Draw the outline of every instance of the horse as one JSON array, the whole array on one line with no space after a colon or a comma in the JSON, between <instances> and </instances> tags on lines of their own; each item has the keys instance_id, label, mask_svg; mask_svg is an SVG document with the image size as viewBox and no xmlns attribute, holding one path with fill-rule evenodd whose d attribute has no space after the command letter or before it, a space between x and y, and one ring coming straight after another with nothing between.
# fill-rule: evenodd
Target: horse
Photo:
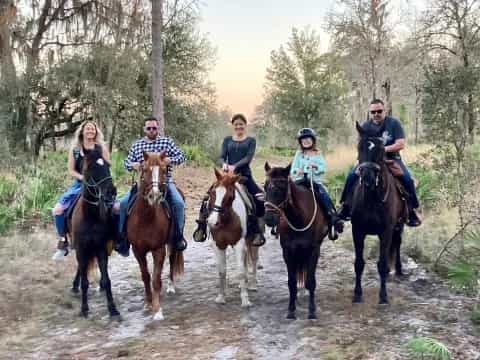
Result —
<instances>
[{"instance_id":1,"label":"horse","mask_svg":"<svg viewBox=\"0 0 480 360\"><path fill-rule=\"evenodd\" d=\"M138 193L134 202L127 220L127 237L131 244L134 255L140 267L145 293L145 310L154 312L153 320L163 320L164 317L160 302L160 296L162 285L162 271L166 255L168 254L170 265L170 273L167 293L175 293L174 285L175 277L182 274L184 270L184 262L183 253L175 249L171 240L174 235L174 224L166 200L168 190L165 180L167 170L166 153L163 151L159 153L143 153L144 161L141 168ZM149 252L152 253L154 266L152 282L149 271L146 257Z\"/></svg>"},{"instance_id":2,"label":"horse","mask_svg":"<svg viewBox=\"0 0 480 360\"><path fill-rule=\"evenodd\" d=\"M112 247L111 242L116 234L115 227L112 221L112 208L116 195L116 190L110 174L110 166L103 158L99 147L92 150L83 150L85 155L82 169L83 179L81 195L73 210L72 216L68 223L68 227L74 249L76 250L77 270L72 287L73 293L78 293L81 282L81 297L82 301L80 315L87 318L89 312L88 301L88 269L93 267L96 258L101 273L100 288L105 291L110 316L115 317L120 315L114 302L111 289L111 284L108 272L108 257Z\"/></svg>"},{"instance_id":3,"label":"horse","mask_svg":"<svg viewBox=\"0 0 480 360\"><path fill-rule=\"evenodd\" d=\"M360 179L353 188L352 201L352 213L351 217L353 241L355 248L355 285L353 303L362 303L362 292L361 279L365 263L363 258L364 242L366 235L377 235L380 242L377 266L380 279L379 304L388 304L388 298L386 284L390 266L394 261L396 273L399 277L403 275L400 254L400 249L403 229L406 216L406 205L398 189L395 178L389 170L385 160L385 146L382 138L371 136L357 122L356 127L360 137L358 145L358 157L359 163L358 168Z\"/></svg>"},{"instance_id":4,"label":"horse","mask_svg":"<svg viewBox=\"0 0 480 360\"><path fill-rule=\"evenodd\" d=\"M226 278L226 249L229 245L234 249L239 269L238 275L239 281L241 304L242 307L250 307L251 303L248 296L248 290L256 291L257 287L256 273L258 257L258 247L251 245L251 236L247 236L247 207L237 186L241 176L230 173L226 173L215 168L214 171L217 181L211 187L209 193L209 203L208 205L210 214L207 221L215 246L217 265L217 269L220 283L218 296L216 297L215 302L221 304L225 304ZM248 275L250 269L251 274L251 278L249 282Z\"/></svg>"},{"instance_id":5,"label":"horse","mask_svg":"<svg viewBox=\"0 0 480 360\"><path fill-rule=\"evenodd\" d=\"M290 172L290 164L286 167L271 167L266 161L265 165L266 179L265 184L266 200L265 204L266 210L265 221L268 226L277 228L280 238L284 261L287 267L288 275L289 301L287 319L296 319L297 284L305 285L309 292L308 319L316 319L315 291L316 287L316 269L320 252L320 247L329 230L327 220L322 211L318 211L319 207L312 189L294 183L289 176Z\"/></svg>"}]
</instances>

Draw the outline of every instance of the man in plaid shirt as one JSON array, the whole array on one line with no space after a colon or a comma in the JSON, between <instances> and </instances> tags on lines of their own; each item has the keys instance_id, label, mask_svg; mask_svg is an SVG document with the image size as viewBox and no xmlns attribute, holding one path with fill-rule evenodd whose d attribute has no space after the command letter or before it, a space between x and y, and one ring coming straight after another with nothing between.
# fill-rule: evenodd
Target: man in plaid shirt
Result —
<instances>
[{"instance_id":1,"label":"man in plaid shirt","mask_svg":"<svg viewBox=\"0 0 480 360\"><path fill-rule=\"evenodd\" d=\"M175 246L178 251L182 251L187 247L187 243L183 235L184 221L184 210L185 206L184 201L172 180L172 165L181 165L185 160L185 156L182 150L177 147L171 138L159 136L158 131L158 120L154 117L149 117L145 119L144 133L145 137L137 140L131 147L127 157L124 162L124 166L128 171L139 170L143 161L143 151L159 153L164 150L167 156L165 159L169 165L167 169L166 179L168 191L168 198L173 212L177 235L175 241ZM129 246L124 231L128 202L131 195L132 189L119 200L119 207L116 203L116 208L120 210L119 231L121 239L118 252L128 253Z\"/></svg>"}]
</instances>

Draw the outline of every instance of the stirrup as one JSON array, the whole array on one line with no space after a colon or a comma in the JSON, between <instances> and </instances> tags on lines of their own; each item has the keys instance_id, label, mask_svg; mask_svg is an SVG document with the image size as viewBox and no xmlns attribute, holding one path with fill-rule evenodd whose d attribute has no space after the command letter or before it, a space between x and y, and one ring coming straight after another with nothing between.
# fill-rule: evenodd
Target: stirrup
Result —
<instances>
[{"instance_id":1,"label":"stirrup","mask_svg":"<svg viewBox=\"0 0 480 360\"><path fill-rule=\"evenodd\" d=\"M198 225L193 234L193 238L195 242L204 242L207 238L207 231L206 222L201 220L194 220L196 221Z\"/></svg>"}]
</instances>

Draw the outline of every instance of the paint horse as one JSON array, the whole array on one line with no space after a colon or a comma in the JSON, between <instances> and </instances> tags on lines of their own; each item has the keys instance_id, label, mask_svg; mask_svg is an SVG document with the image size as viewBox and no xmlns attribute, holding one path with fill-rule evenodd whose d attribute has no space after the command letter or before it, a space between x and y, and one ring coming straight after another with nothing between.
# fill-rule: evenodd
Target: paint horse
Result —
<instances>
[{"instance_id":1,"label":"paint horse","mask_svg":"<svg viewBox=\"0 0 480 360\"><path fill-rule=\"evenodd\" d=\"M208 226L212 235L215 246L218 273L220 282L219 293L215 301L222 304L226 302L225 298L226 286L226 250L229 245L234 249L237 260L241 303L242 307L252 306L248 296L248 290L256 290L257 281L256 274L258 255L258 247L253 246L251 242L252 238L247 237L247 207L245 201L237 187L240 179L238 175L223 172L215 168L214 170L217 181L211 188L209 192L209 210L210 214L207 220ZM251 274L251 278L249 282L248 275L250 269Z\"/></svg>"}]
</instances>

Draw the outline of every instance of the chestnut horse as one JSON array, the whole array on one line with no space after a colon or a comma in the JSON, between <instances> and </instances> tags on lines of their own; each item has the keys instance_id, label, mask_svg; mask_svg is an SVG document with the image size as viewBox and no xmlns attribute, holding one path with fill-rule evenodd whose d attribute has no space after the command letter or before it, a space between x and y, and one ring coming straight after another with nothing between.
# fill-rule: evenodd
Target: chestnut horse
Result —
<instances>
[{"instance_id":1,"label":"chestnut horse","mask_svg":"<svg viewBox=\"0 0 480 360\"><path fill-rule=\"evenodd\" d=\"M175 292L173 285L176 276L182 274L184 269L184 262L183 253L176 250L171 241L174 231L173 215L167 209L166 199L168 190L165 181L167 166L165 159L166 155L164 151L160 153L143 153L144 162L141 169L139 187L135 201L127 220L127 237L132 246L133 252L139 264L145 291L145 309L154 311L153 320L164 320L160 302L160 296L162 285L162 271L166 255L168 250L170 266L170 274L168 292ZM154 269L152 282L148 268L146 255L151 252L153 257Z\"/></svg>"},{"instance_id":2,"label":"chestnut horse","mask_svg":"<svg viewBox=\"0 0 480 360\"><path fill-rule=\"evenodd\" d=\"M96 147L92 150L83 150L85 154L82 171L83 176L81 196L75 206L71 219L68 224L68 231L71 237L72 246L76 249L77 271L71 290L77 294L81 281L82 302L80 315L87 317L89 312L88 301L88 269L93 266L96 258L101 273L100 288L105 291L110 315L111 317L120 315L114 303L111 288L111 284L108 273L108 242L113 240L116 233L111 214L116 194L116 189L113 184L109 164L103 159L100 147Z\"/></svg>"},{"instance_id":3,"label":"chestnut horse","mask_svg":"<svg viewBox=\"0 0 480 360\"><path fill-rule=\"evenodd\" d=\"M265 184L266 200L265 204L266 210L265 221L268 226L276 227L279 234L284 259L288 272L289 302L287 319L296 319L296 309L297 287L298 283L304 284L309 291L309 319L316 319L316 308L315 299L316 279L315 274L320 252L320 247L329 230L327 221L322 211L319 211L319 207L312 189L294 183L290 177L290 165L286 167L270 167L269 162L265 163L266 179Z\"/></svg>"},{"instance_id":4,"label":"chestnut horse","mask_svg":"<svg viewBox=\"0 0 480 360\"><path fill-rule=\"evenodd\" d=\"M251 290L256 290L256 272L258 256L258 248L251 244L251 239L247 238L247 208L244 200L236 187L240 178L238 175L223 172L215 168L214 170L217 181L211 188L209 192L209 208L210 214L207 221L210 230L215 244L217 267L220 282L219 293L215 300L218 303L225 304L226 278L226 249L229 245L234 249L237 260L241 303L242 308L252 306L249 300L247 287ZM251 280L248 279L248 269L251 273Z\"/></svg>"}]
</instances>

